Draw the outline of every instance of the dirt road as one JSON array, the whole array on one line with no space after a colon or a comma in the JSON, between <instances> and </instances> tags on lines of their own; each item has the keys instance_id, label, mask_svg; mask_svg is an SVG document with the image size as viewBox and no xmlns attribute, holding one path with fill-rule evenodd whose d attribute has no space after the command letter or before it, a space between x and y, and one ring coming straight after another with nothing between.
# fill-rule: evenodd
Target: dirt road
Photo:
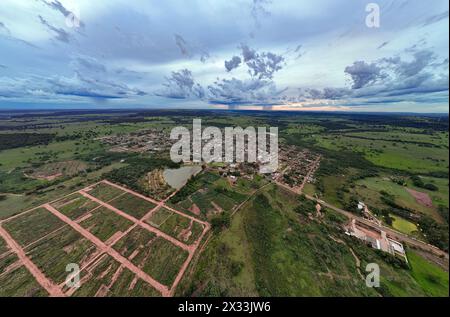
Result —
<instances>
[{"instance_id":1,"label":"dirt road","mask_svg":"<svg viewBox=\"0 0 450 317\"><path fill-rule=\"evenodd\" d=\"M61 289L55 284L48 279L39 269L28 257L25 252L9 234L9 233L0 226L0 234L9 246L17 255L22 264L26 267L40 285L48 292L50 296L55 297L63 297L65 296Z\"/></svg>"}]
</instances>

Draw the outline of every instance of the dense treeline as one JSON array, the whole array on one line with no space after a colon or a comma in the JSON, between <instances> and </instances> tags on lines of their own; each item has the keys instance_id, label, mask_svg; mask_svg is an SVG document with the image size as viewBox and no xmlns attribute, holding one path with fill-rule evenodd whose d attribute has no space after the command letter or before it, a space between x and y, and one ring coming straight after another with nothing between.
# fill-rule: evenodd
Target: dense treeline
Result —
<instances>
[{"instance_id":1,"label":"dense treeline","mask_svg":"<svg viewBox=\"0 0 450 317\"><path fill-rule=\"evenodd\" d=\"M46 145L52 141L55 137L55 134L25 133L9 133L7 134L0 134L0 150L36 145Z\"/></svg>"}]
</instances>

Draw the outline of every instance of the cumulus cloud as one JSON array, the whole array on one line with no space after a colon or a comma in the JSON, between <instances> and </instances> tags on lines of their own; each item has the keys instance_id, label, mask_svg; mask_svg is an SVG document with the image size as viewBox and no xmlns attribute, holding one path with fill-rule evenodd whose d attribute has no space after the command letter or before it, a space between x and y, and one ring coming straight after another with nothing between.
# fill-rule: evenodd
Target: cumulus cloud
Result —
<instances>
[{"instance_id":1,"label":"cumulus cloud","mask_svg":"<svg viewBox=\"0 0 450 317\"><path fill-rule=\"evenodd\" d=\"M240 57L238 56L233 56L231 60L229 61L225 61L225 67L228 72L229 72L234 69L240 66L240 65L242 61Z\"/></svg>"},{"instance_id":2,"label":"cumulus cloud","mask_svg":"<svg viewBox=\"0 0 450 317\"><path fill-rule=\"evenodd\" d=\"M241 44L242 55L245 62L249 69L249 72L252 77L256 77L260 79L264 78L271 79L273 78L274 73L282 69L282 64L284 61L284 57L270 52L265 52L259 53L245 45L246 44Z\"/></svg>"},{"instance_id":3,"label":"cumulus cloud","mask_svg":"<svg viewBox=\"0 0 450 317\"><path fill-rule=\"evenodd\" d=\"M191 71L187 69L183 69L181 70L172 72L170 77L166 77L166 83L163 84L164 88L161 90L155 93L155 95L169 98L178 99L199 98L203 98L205 94L203 87L199 84L195 82Z\"/></svg>"}]
</instances>

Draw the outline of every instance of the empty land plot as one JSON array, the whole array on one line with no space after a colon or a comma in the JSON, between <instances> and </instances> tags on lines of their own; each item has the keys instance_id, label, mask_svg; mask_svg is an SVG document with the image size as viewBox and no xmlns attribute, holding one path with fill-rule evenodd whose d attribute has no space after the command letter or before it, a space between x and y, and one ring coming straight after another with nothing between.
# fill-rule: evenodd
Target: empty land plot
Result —
<instances>
[{"instance_id":1,"label":"empty land plot","mask_svg":"<svg viewBox=\"0 0 450 317\"><path fill-rule=\"evenodd\" d=\"M158 297L162 295L148 283L136 277L136 275L129 270L124 268L117 280L115 282L109 290L108 296L113 297Z\"/></svg>"},{"instance_id":2,"label":"empty land plot","mask_svg":"<svg viewBox=\"0 0 450 317\"><path fill-rule=\"evenodd\" d=\"M5 241L0 237L0 255L8 251L9 250L7 245Z\"/></svg>"},{"instance_id":3,"label":"empty land plot","mask_svg":"<svg viewBox=\"0 0 450 317\"><path fill-rule=\"evenodd\" d=\"M151 202L129 193L127 193L114 200L108 203L118 209L138 219L142 218L146 214L152 209L157 206Z\"/></svg>"},{"instance_id":4,"label":"empty land plot","mask_svg":"<svg viewBox=\"0 0 450 317\"><path fill-rule=\"evenodd\" d=\"M81 286L73 294L73 296L82 297L107 296L110 288L122 271L121 264L110 256L105 254L96 262L81 272L80 282Z\"/></svg>"},{"instance_id":5,"label":"empty land plot","mask_svg":"<svg viewBox=\"0 0 450 317\"><path fill-rule=\"evenodd\" d=\"M39 241L26 250L29 257L46 276L58 284L63 282L66 278L68 274L66 271L67 264L74 263L82 267L90 260L97 250L94 244L70 227L64 227L61 231L54 235L45 238Z\"/></svg>"},{"instance_id":6,"label":"empty land plot","mask_svg":"<svg viewBox=\"0 0 450 317\"><path fill-rule=\"evenodd\" d=\"M170 287L173 283L184 262L185 262L188 256L188 252L160 237L158 237L146 248L142 249L142 251L134 257L132 261L146 273L161 283Z\"/></svg>"},{"instance_id":7,"label":"empty land plot","mask_svg":"<svg viewBox=\"0 0 450 317\"><path fill-rule=\"evenodd\" d=\"M105 202L107 202L115 198L124 193L125 192L113 186L108 185L108 184L102 182L98 184L92 187L93 188L85 191L90 195L96 198Z\"/></svg>"},{"instance_id":8,"label":"empty land plot","mask_svg":"<svg viewBox=\"0 0 450 317\"><path fill-rule=\"evenodd\" d=\"M148 248L153 240L157 237L155 234L139 226L137 226L132 230L125 236L116 243L112 247L122 255L127 258L132 262L135 257L146 248Z\"/></svg>"},{"instance_id":9,"label":"empty land plot","mask_svg":"<svg viewBox=\"0 0 450 317\"><path fill-rule=\"evenodd\" d=\"M68 196L56 202L51 204L52 206L63 214L67 216L71 219L74 220L78 218L99 206L96 202L92 201L78 193L73 194Z\"/></svg>"},{"instance_id":10,"label":"empty land plot","mask_svg":"<svg viewBox=\"0 0 450 317\"><path fill-rule=\"evenodd\" d=\"M47 291L41 287L28 270L23 266L5 274L0 274L0 297L43 297L48 296Z\"/></svg>"},{"instance_id":11,"label":"empty land plot","mask_svg":"<svg viewBox=\"0 0 450 317\"><path fill-rule=\"evenodd\" d=\"M15 253L9 253L1 256L0 257L0 276L4 274L9 271L11 271L18 267L23 265L19 262L19 259Z\"/></svg>"},{"instance_id":12,"label":"empty land plot","mask_svg":"<svg viewBox=\"0 0 450 317\"><path fill-rule=\"evenodd\" d=\"M171 211L165 208L160 208L152 214L150 218L146 220L147 223L155 227L177 239L188 244L191 244L197 240L201 234L204 228L203 225L198 222L174 212Z\"/></svg>"},{"instance_id":13,"label":"empty land plot","mask_svg":"<svg viewBox=\"0 0 450 317\"><path fill-rule=\"evenodd\" d=\"M38 208L38 209L31 211L5 222L2 225L21 246L25 246L41 238L59 228L65 225L65 223L55 216L45 208Z\"/></svg>"},{"instance_id":14,"label":"empty land plot","mask_svg":"<svg viewBox=\"0 0 450 317\"><path fill-rule=\"evenodd\" d=\"M101 207L91 214L92 216L84 220L80 224L81 226L89 231L101 240L105 242L117 232L123 232L133 224L131 221L121 216L110 210L105 207Z\"/></svg>"}]
</instances>

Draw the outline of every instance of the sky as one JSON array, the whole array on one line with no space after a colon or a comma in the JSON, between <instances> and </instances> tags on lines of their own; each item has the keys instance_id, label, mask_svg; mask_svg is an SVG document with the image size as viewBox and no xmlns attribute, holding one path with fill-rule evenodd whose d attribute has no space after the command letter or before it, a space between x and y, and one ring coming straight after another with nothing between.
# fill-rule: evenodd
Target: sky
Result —
<instances>
[{"instance_id":1,"label":"sky","mask_svg":"<svg viewBox=\"0 0 450 317\"><path fill-rule=\"evenodd\" d=\"M345 0L141 0L0 0L0 109L115 108L173 108L184 109L201 108L226 109L344 111L448 113L449 65L449 5L447 0L385 0L381 1Z\"/></svg>"}]
</instances>

